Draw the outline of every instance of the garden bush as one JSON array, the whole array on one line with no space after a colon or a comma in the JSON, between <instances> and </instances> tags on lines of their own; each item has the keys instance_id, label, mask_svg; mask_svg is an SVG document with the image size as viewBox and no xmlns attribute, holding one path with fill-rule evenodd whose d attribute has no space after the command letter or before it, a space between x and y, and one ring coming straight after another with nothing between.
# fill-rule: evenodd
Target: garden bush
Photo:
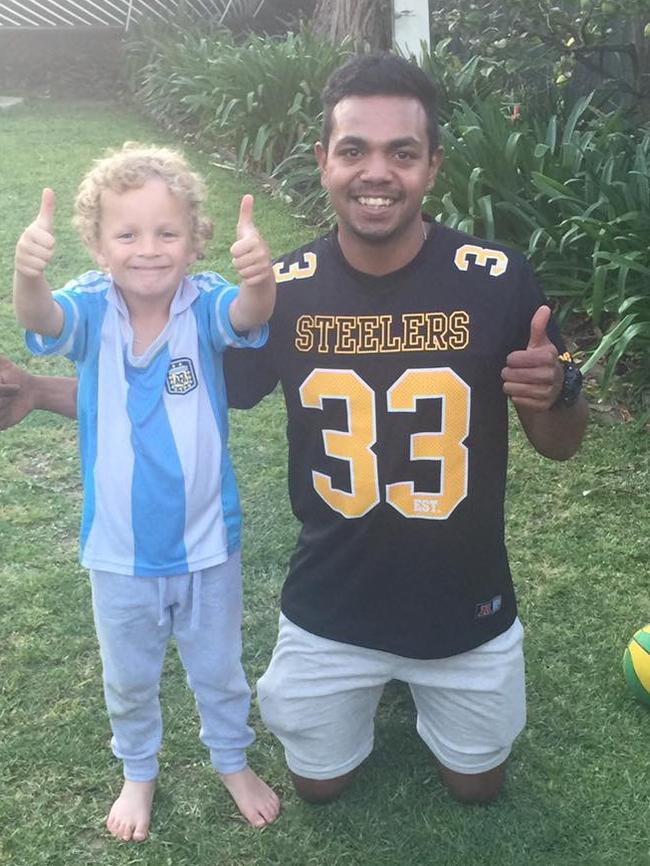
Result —
<instances>
[{"instance_id":1,"label":"garden bush","mask_svg":"<svg viewBox=\"0 0 650 866\"><path fill-rule=\"evenodd\" d=\"M304 28L281 39L250 34L243 42L237 42L229 32L216 28L208 34L191 30L169 32L156 27L154 31L129 43L131 82L136 95L153 115L197 134L203 144L229 153L237 167L269 174L303 139L320 109L320 92L331 70L339 64L351 49L345 45L334 46Z\"/></svg>"}]
</instances>

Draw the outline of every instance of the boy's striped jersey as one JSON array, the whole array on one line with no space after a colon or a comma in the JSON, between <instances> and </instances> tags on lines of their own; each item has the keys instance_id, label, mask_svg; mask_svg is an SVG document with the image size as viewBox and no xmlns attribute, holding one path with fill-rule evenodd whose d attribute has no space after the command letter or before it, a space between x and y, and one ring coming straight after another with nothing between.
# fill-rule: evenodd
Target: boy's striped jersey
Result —
<instances>
[{"instance_id":1,"label":"boy's striped jersey","mask_svg":"<svg viewBox=\"0 0 650 866\"><path fill-rule=\"evenodd\" d=\"M186 277L173 299L168 325L143 355L134 355L133 336L125 302L107 275L91 271L54 294L64 313L64 326L59 338L51 339L28 333L27 344L37 354L63 354L76 364L79 379L78 408L84 498L81 531L81 563L91 569L146 576L165 576L197 571L222 562L239 546L240 514L237 487L227 447L227 410L221 358L226 346L260 346L266 339L267 327L244 338L234 334L227 311L238 290L213 272Z\"/></svg>"}]
</instances>

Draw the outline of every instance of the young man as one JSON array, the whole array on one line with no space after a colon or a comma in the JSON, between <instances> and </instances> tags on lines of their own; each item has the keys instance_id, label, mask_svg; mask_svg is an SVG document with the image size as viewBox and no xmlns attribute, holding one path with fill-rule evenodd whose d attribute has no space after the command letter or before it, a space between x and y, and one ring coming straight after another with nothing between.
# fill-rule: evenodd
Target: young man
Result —
<instances>
[{"instance_id":1,"label":"young man","mask_svg":"<svg viewBox=\"0 0 650 866\"><path fill-rule=\"evenodd\" d=\"M421 217L421 202L441 166L433 86L419 68L389 54L354 58L332 75L324 92L325 113L322 140L315 148L323 182L337 211L337 229L277 262L278 299L267 346L254 353L230 353L225 362L230 406L251 407L281 382L288 412L289 482L292 506L303 527L283 591L279 638L268 670L257 685L263 719L282 742L298 793L313 803L337 797L372 749L374 713L384 685L390 678L409 682L418 713L417 730L435 756L444 784L463 802L485 802L495 798L503 784L508 753L525 720L522 637L504 543L503 508L507 454L507 397L512 400L527 436L538 452L557 460L573 456L581 441L589 412L543 295L523 257L495 244L471 238ZM10 422L30 406L75 411L61 379L50 388L42 379L18 393L30 393Z\"/></svg>"}]
</instances>

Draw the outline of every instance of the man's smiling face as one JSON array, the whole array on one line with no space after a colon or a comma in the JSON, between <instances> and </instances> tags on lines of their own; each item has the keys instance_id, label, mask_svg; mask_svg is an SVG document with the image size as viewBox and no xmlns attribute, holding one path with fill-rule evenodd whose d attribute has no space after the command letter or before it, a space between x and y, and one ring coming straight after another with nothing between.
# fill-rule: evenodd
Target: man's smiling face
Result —
<instances>
[{"instance_id":1,"label":"man's smiling face","mask_svg":"<svg viewBox=\"0 0 650 866\"><path fill-rule=\"evenodd\" d=\"M422 241L421 208L423 195L433 183L442 160L441 148L430 153L426 116L423 106L415 98L399 96L347 96L335 106L332 113L332 128L327 150L319 143L316 147L316 156L320 168L322 185L327 189L338 217L341 247L351 246L356 250L366 249L369 256L373 246L380 245L384 248L407 241Z\"/></svg>"}]
</instances>

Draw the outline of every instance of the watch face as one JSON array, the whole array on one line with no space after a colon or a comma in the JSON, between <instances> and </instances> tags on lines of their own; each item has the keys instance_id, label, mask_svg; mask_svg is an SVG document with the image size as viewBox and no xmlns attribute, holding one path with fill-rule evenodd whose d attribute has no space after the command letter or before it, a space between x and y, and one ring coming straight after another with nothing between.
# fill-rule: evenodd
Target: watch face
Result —
<instances>
[{"instance_id":1,"label":"watch face","mask_svg":"<svg viewBox=\"0 0 650 866\"><path fill-rule=\"evenodd\" d=\"M570 406L575 403L581 391L583 378L579 368L571 361L567 362L563 361L564 367L564 378L562 390L560 396L560 402L566 406Z\"/></svg>"}]
</instances>

